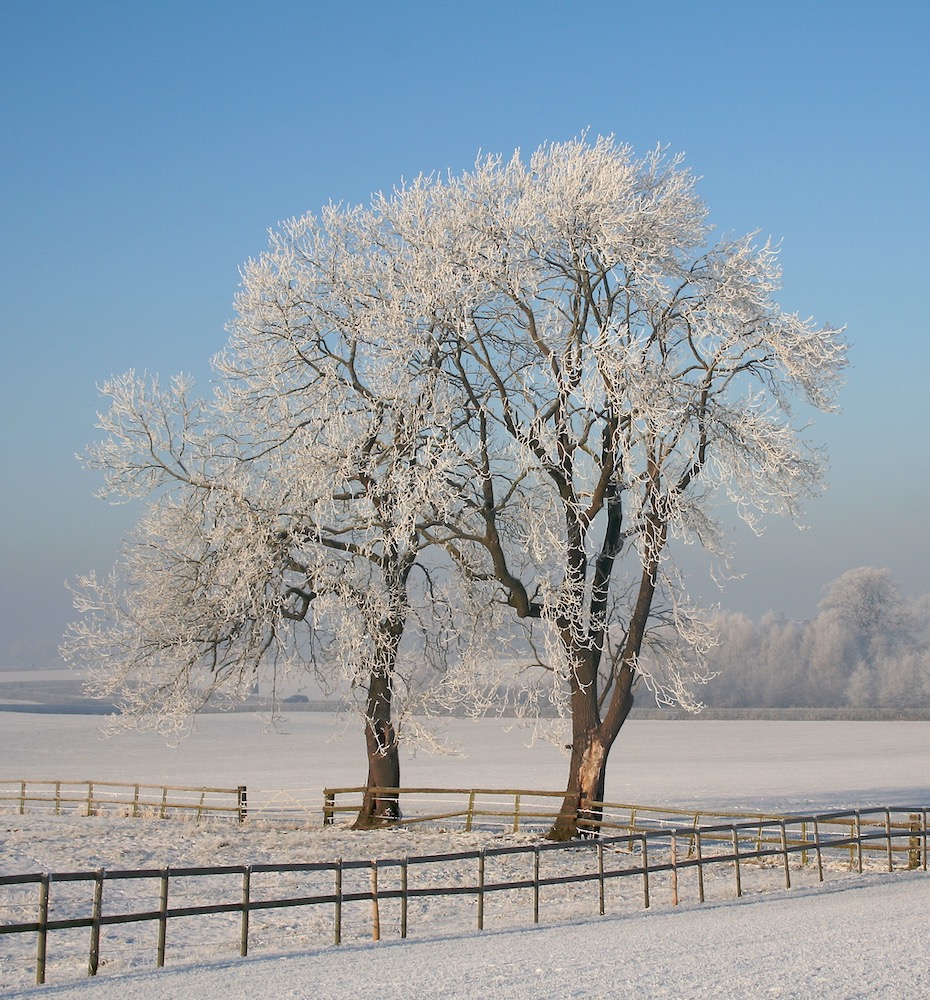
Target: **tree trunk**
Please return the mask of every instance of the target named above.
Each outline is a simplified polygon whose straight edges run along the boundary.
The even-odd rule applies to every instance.
[[[370,721],[366,726],[366,739],[368,758],[368,777],[362,804],[352,829],[370,829],[389,825],[400,820],[401,816],[398,791],[385,791],[385,789],[399,789],[400,775],[399,753],[395,734],[392,726],[383,727],[376,734]]]
[[[597,837],[601,809],[591,803],[602,803],[608,751],[598,728],[573,738],[568,784],[559,815],[549,833],[549,839],[563,841],[579,837]]]
[[[618,712],[609,712],[604,722],[597,722],[592,725],[576,724],[578,713],[573,711],[573,738],[568,781],[560,812],[548,835],[551,840],[564,841],[580,837],[596,838],[599,834],[602,813],[608,757],[615,740],[633,705],[633,696],[627,684],[626,690],[616,692],[615,697],[619,699]],[[589,717],[589,713],[581,713]]]
[[[607,762],[610,751],[633,706],[633,685],[636,663],[641,650],[655,590],[658,568],[658,556],[665,544],[666,530],[664,522],[654,521],[651,536],[653,543],[653,559],[642,572],[636,602],[628,626],[625,644],[613,680],[613,688],[606,713],[602,722],[599,711],[597,670],[603,651],[603,634],[593,648],[576,657],[576,667],[571,676],[572,695],[571,704],[573,739],[568,783],[559,816],[549,833],[550,840],[567,840],[581,836],[596,837],[599,832],[602,809],[590,803],[603,803]],[[563,629],[563,636],[571,642],[571,629]]]
[[[400,765],[397,735],[391,716],[391,688],[389,679],[380,672],[370,678],[367,701],[365,733],[368,762],[368,778],[361,808],[352,829],[370,829],[389,825],[398,821],[401,817],[399,802]]]

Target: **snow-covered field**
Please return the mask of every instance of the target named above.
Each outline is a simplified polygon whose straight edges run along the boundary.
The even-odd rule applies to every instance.
[[[930,722],[833,722],[697,721],[631,720],[624,728],[611,756],[606,793],[609,801],[796,811],[851,806],[902,804],[930,800]],[[366,772],[363,741],[356,720],[339,721],[324,713],[294,712],[276,731],[268,729],[260,718],[247,714],[215,714],[200,716],[195,733],[175,747],[153,733],[127,733],[108,739],[101,738],[101,717],[0,713],[4,736],[0,759],[0,778],[134,781],[173,785],[248,786],[252,803],[281,788],[303,792],[322,805],[322,788],[363,784]],[[406,754],[402,774],[406,786],[563,788],[568,755],[549,742],[532,741],[532,732],[508,720],[450,720],[439,724],[449,743],[460,748],[460,755]]]
[[[758,996],[928,996],[930,881],[924,873],[849,875],[833,868],[822,887],[811,872],[794,872],[791,892],[777,891],[778,871],[747,874],[744,898],[732,900],[732,874],[722,872],[708,881],[708,904],[698,906],[693,887],[682,880],[682,905],[674,910],[660,881],[648,913],[630,879],[609,885],[605,917],[597,917],[596,892],[553,892],[543,896],[539,929],[524,898],[491,897],[483,934],[475,932],[474,901],[462,896],[456,906],[419,911],[411,918],[410,941],[397,941],[397,913],[385,906],[381,944],[371,944],[367,908],[350,908],[342,947],[328,946],[332,915],[280,910],[255,920],[249,960],[237,959],[237,921],[195,917],[170,923],[167,968],[152,972],[154,924],[129,925],[135,932],[119,945],[104,938],[101,973],[96,980],[80,979],[88,931],[52,932],[49,941],[49,986],[29,988],[35,947],[30,935],[0,936],[0,990],[3,996],[199,997],[208,996],[465,997]],[[930,723],[633,721],[625,729],[613,754],[606,798],[614,801],[683,806],[807,811],[852,806],[930,804]],[[100,717],[4,713],[0,778],[136,781],[148,783],[249,786],[250,802],[271,798],[281,791],[319,805],[323,786],[359,784],[366,771],[360,736],[354,728],[334,729],[331,716],[296,712],[278,732],[263,731],[262,721],[245,714],[203,716],[190,739],[172,748],[150,733],[99,739]],[[1,873],[396,857],[527,841],[527,836],[399,831],[356,834],[336,829],[288,829],[258,821],[246,826],[0,814]],[[505,722],[449,720],[445,733],[463,752],[451,758],[419,752],[404,763],[405,785],[560,788],[566,760],[560,750]],[[2,919],[31,919],[8,911]]]

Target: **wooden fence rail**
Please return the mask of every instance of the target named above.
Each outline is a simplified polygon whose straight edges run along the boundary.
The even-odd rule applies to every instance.
[[[461,820],[466,831],[477,829],[504,829],[512,832],[545,830],[559,817],[564,792],[520,789],[411,787],[385,788],[374,789],[379,796],[399,796],[403,810],[402,825],[408,826]],[[591,802],[588,807],[590,828],[606,833],[636,831],[704,824],[720,820],[778,820],[781,814],[757,812],[671,808],[667,806],[606,802]],[[361,805],[366,786],[324,788],[323,825],[334,825],[341,816],[354,817]]]
[[[269,803],[250,804],[247,786],[231,788],[156,785],[94,781],[32,780],[0,780],[0,809],[22,814],[35,811],[86,816],[115,815],[150,818],[232,819],[241,823],[250,817],[264,821],[310,821],[319,805],[289,792],[275,792]],[[379,790],[400,795],[405,809],[404,826],[460,821],[465,831],[488,829],[531,832],[543,831],[559,816],[554,804],[562,799],[562,792],[521,789],[508,789],[417,787]],[[772,824],[782,818],[776,814],[709,810],[687,810],[651,805],[607,802],[590,804],[597,817],[588,822],[603,835],[638,834],[643,832],[751,822],[760,825],[756,846],[761,847]],[[324,788],[323,824],[334,824],[337,816],[357,813],[365,787]],[[893,838],[892,852],[914,854],[913,845]],[[864,840],[854,850],[874,853],[882,847]],[[883,824],[882,818],[855,820],[850,813],[847,819],[834,822]]]
[[[332,906],[333,942],[342,943],[345,904],[370,906],[372,939],[381,937],[380,907],[386,900],[400,901],[400,938],[407,938],[411,900],[446,896],[463,896],[476,900],[478,930],[484,928],[486,899],[495,893],[530,892],[534,924],[540,920],[540,896],[542,888],[595,883],[599,914],[606,913],[605,886],[613,880],[640,879],[644,909],[652,905],[656,874],[665,875],[672,905],[679,903],[681,873],[692,870],[696,873],[699,902],[705,901],[705,875],[708,868],[732,866],[735,896],[741,896],[749,862],[772,862],[782,868],[785,888],[791,888],[790,857],[796,856],[803,867],[815,863],[819,882],[824,880],[824,859],[840,859],[850,870],[863,871],[863,855],[876,847],[887,857],[887,871],[895,870],[896,860],[906,856],[905,868],[927,870],[928,808],[893,808],[844,811],[773,819],[645,830],[567,844],[546,842],[495,847],[444,854],[370,860],[345,860],[300,864],[87,871],[0,876],[0,887],[36,885],[38,893],[35,921],[0,924],[0,934],[36,934],[36,983],[45,982],[49,932],[77,928],[89,929],[88,975],[96,975],[100,965],[100,928],[118,924],[152,922],[157,924],[156,964],[164,965],[168,923],[175,918],[221,914],[239,914],[239,954],[248,955],[250,915],[263,909]],[[205,905],[171,905],[172,887],[178,880],[206,877],[238,878],[236,899]],[[322,873],[332,890],[263,898],[255,892],[253,877],[264,873]],[[105,912],[108,883],[153,879],[159,887],[157,905],[131,912]],[[82,882],[92,885],[91,900],[81,916],[55,917],[53,886]],[[523,856],[531,862],[520,878],[489,878],[489,862],[508,856]],[[444,866],[452,872],[442,884],[410,885],[413,872],[431,866]],[[346,877],[353,872],[368,875],[368,887],[347,887]],[[558,869],[555,858],[572,865]],[[576,869],[579,856],[586,864],[582,871]],[[387,888],[383,874],[393,872]],[[474,878],[466,878],[469,864]]]
[[[135,817],[187,817],[199,820],[209,817],[233,819],[240,823],[246,819],[248,808],[246,785],[230,788],[175,786],[97,781],[23,780],[0,780],[0,809],[11,809],[20,814],[38,811],[59,815],[79,813],[84,816],[118,814]]]
[[[398,795],[404,809],[400,825],[409,826],[461,821],[465,831],[492,830],[539,832],[548,829],[558,817],[564,792],[517,789],[404,787],[376,789],[379,795]],[[772,836],[776,844],[780,835],[771,827],[784,817],[774,813],[720,810],[689,810],[657,805],[605,802],[591,802],[588,808],[588,827],[603,836],[637,834],[650,831],[705,827],[758,824],[758,847]],[[340,816],[354,817],[361,805],[364,786],[324,788],[323,825],[334,825]],[[854,819],[859,813],[833,813],[834,822],[852,827],[856,822],[884,824],[883,813],[875,819]],[[860,849],[873,853],[881,848],[866,840]],[[906,853],[911,848],[896,840],[892,850]]]

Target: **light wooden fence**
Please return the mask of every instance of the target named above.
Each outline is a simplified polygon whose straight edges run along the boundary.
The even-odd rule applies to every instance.
[[[0,810],[11,810],[19,814],[42,812],[58,815],[77,814],[84,816],[107,815],[120,815],[136,817],[169,818],[185,817],[200,820],[208,817],[227,818],[243,822],[247,815],[247,790],[245,786],[234,788],[193,787],[119,783],[98,781],[22,780],[0,780]]]
[[[156,964],[165,964],[168,922],[180,917],[239,914],[239,952],[248,955],[250,915],[260,910],[319,906],[332,908],[332,941],[342,943],[344,906],[357,903],[371,908],[371,938],[381,939],[381,906],[390,899],[400,904],[399,935],[407,938],[411,901],[445,896],[464,897],[475,901],[477,929],[484,929],[486,900],[494,894],[521,893],[531,899],[533,923],[540,922],[541,889],[562,887],[552,909],[558,912],[566,886],[594,885],[598,914],[606,913],[606,886],[619,879],[639,882],[643,908],[651,906],[658,875],[672,905],[680,903],[682,874],[690,870],[696,875],[697,901],[705,902],[705,875],[708,869],[730,869],[734,896],[742,896],[745,881],[764,866],[782,868],[785,889],[792,887],[791,857],[822,881],[827,859],[861,873],[864,856],[879,850],[889,872],[898,868],[927,870],[928,809],[894,807],[786,817],[773,820],[646,830],[568,844],[540,842],[428,856],[299,864],[91,871],[0,876],[0,887],[34,885],[37,889],[36,920],[0,925],[0,935],[36,934],[36,983],[45,982],[50,931],[89,928],[87,974],[96,975],[101,963],[101,928],[119,924],[153,922],[157,927]],[[172,887],[179,880],[211,876],[237,880],[237,898],[207,905],[171,905]],[[326,891],[271,897],[252,892],[252,876],[264,873],[316,873],[329,882]],[[153,879],[158,886],[158,900],[143,910],[113,912],[105,903],[108,884]],[[83,914],[57,918],[53,909],[53,886],[68,883],[86,883],[90,889]],[[522,877],[496,878],[488,875],[490,861],[507,856],[522,856],[525,862]],[[443,866],[443,880],[429,885],[411,884],[413,873],[432,866]],[[568,872],[552,863],[555,858],[576,861],[580,855],[587,863]],[[359,886],[358,875],[367,875],[367,885]],[[345,881],[355,872],[354,887]]]
[[[541,832],[548,830],[559,816],[564,792],[517,789],[402,787],[376,789],[378,795],[398,795],[403,812],[399,825],[460,824],[465,831],[479,830]],[[781,814],[741,811],[687,809],[638,803],[592,802],[589,807],[588,828],[605,835],[728,823],[779,821]],[[365,786],[324,789],[323,825],[334,825],[341,818],[353,819],[361,807]]]

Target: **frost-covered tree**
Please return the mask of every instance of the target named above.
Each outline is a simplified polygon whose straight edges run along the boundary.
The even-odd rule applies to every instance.
[[[760,650],[760,633],[758,628],[745,614],[718,612],[709,618],[717,640],[714,648],[708,655],[708,662],[712,664],[717,677],[709,683],[703,699],[716,707],[726,707],[743,706],[750,702],[753,682],[758,677],[753,667],[758,661]]]
[[[772,301],[780,279],[776,248],[751,236],[714,241],[690,172],[659,150],[641,159],[609,138],[544,146],[529,159],[488,157],[460,177],[423,177],[361,208],[329,208],[321,218],[295,219],[274,236],[270,252],[247,266],[229,351],[217,363],[223,381],[209,422],[214,434],[204,496],[215,467],[250,485],[240,490],[246,509],[259,492],[263,538],[286,554],[269,588],[290,622],[334,599],[385,633],[385,659],[375,654],[366,690],[389,708],[401,625],[409,629],[413,567],[427,573],[424,546],[448,558],[446,571],[425,576],[420,592],[448,613],[456,636],[459,605],[481,611],[481,594],[492,594],[525,625],[537,659],[547,667],[551,695],[571,716],[571,758],[565,799],[552,836],[570,837],[595,826],[610,753],[642,680],[658,699],[697,708],[693,687],[708,676],[701,659],[713,636],[691,606],[669,550],[673,541],[696,542],[726,560],[715,507],[725,503],[751,524],[767,513],[798,515],[800,501],[820,489],[821,457],[798,433],[795,402],[831,411],[846,353],[840,332],[782,312]],[[370,703],[365,713],[379,753],[393,740]],[[462,669],[453,688],[473,698],[479,684]],[[167,464],[186,470],[188,445],[184,436]],[[439,580],[460,596],[435,598]],[[127,463],[117,445],[115,480]]]
[[[800,500],[820,490],[821,458],[798,434],[794,403],[832,410],[846,351],[839,331],[782,312],[772,300],[780,279],[775,247],[752,236],[710,241],[710,229],[691,174],[659,151],[637,160],[629,148],[601,138],[542,147],[529,160],[488,158],[460,178],[423,180],[377,204],[387,249],[414,277],[409,304],[433,335],[463,414],[455,429],[467,457],[457,478],[465,506],[459,521],[448,526],[447,548],[470,579],[495,580],[518,617],[539,621],[551,672],[567,699],[572,728],[570,769],[561,815],[551,834],[562,839],[582,832],[602,799],[608,754],[632,706],[634,686],[643,679],[659,699],[696,707],[692,685],[706,676],[687,654],[706,649],[711,637],[691,608],[669,552],[672,539],[698,543],[725,558],[714,507],[725,502],[751,525],[768,512],[798,516]],[[644,656],[651,641],[662,653]]]
[[[810,667],[814,682],[812,696],[821,703],[829,702],[831,693],[837,704],[848,703],[858,708],[901,709],[911,707],[920,700],[919,658],[917,654],[916,625],[909,602],[902,595],[888,568],[860,567],[846,572],[826,586],[818,615],[810,625],[812,652]]]
[[[428,525],[451,518],[442,429],[446,417],[432,362],[419,357],[402,324],[391,331],[372,323],[365,306],[379,282],[377,254],[364,263],[364,278],[351,268],[353,233],[343,212],[329,211],[323,223],[302,219],[273,236],[271,250],[245,268],[228,350],[214,361],[220,380],[214,400],[191,401],[189,384],[178,379],[168,391],[131,373],[104,386],[112,405],[100,422],[109,437],[88,451],[87,463],[105,472],[104,496],[146,498],[149,505],[110,580],[80,580],[76,599],[83,618],[72,626],[65,652],[90,664],[95,693],[119,698],[124,723],[176,730],[210,697],[242,698],[260,677],[277,686],[282,677],[310,670],[328,687],[346,686],[365,720],[369,786],[357,824],[369,825],[398,817],[396,788],[399,784],[398,696],[409,715],[424,702],[416,693],[426,685],[434,702],[463,687],[449,673],[464,668],[489,633],[468,615],[487,616],[467,595],[450,595],[453,579],[422,560]]]
[[[754,624],[741,615],[718,613],[712,619],[718,642],[707,658],[718,676],[706,690],[706,702],[713,707],[757,708],[762,707],[841,710],[851,708],[858,712],[925,712],[930,694],[930,635],[926,629],[928,595],[910,599],[901,593],[889,570],[862,566],[846,572],[825,587],[818,613],[810,619],[792,622],[770,613]]]

